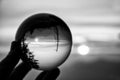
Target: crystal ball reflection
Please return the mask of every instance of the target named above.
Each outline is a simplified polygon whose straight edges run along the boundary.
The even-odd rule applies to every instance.
[[[42,14],[36,14],[32,16],[31,16],[24,21],[20,26],[16,34],[15,40],[21,42],[21,47],[27,46],[26,47],[27,52],[24,55],[22,59],[23,59],[23,61],[27,62],[34,68],[40,70],[49,70],[57,67],[61,65],[68,57],[71,51],[72,43],[72,36],[70,30],[63,20],[54,15],[45,13],[40,13]]]

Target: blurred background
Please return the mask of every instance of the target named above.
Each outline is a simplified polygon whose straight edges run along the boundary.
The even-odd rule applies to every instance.
[[[8,54],[10,47],[11,43],[14,39],[17,30],[20,24],[28,17],[34,14],[39,13],[51,13],[56,15],[63,19],[66,22],[70,29],[72,33],[73,39],[73,45],[72,49],[71,54],[65,63],[59,67],[61,71],[61,73],[57,80],[120,80],[120,0],[0,0],[0,60],[1,60]],[[42,71],[38,71],[33,69],[25,78],[24,80],[32,80]]]

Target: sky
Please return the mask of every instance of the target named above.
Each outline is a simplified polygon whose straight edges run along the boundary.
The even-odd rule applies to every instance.
[[[120,1],[118,0],[49,0],[51,1],[47,0],[1,0],[0,3],[0,38],[1,36],[0,43],[1,47],[10,45],[11,41],[13,41],[17,30],[20,24],[28,17],[34,14],[39,13],[50,13],[55,15],[59,17],[65,21],[71,30],[73,37],[74,42],[76,38],[74,37],[78,37],[81,36],[91,40],[104,41],[119,41],[119,39],[118,35],[120,32],[120,27],[119,29],[120,23]]]

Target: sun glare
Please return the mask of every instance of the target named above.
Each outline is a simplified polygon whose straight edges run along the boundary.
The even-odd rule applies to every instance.
[[[86,45],[80,45],[77,50],[79,51],[77,52],[81,55],[86,55],[90,52],[90,48]]]
[[[35,38],[35,42],[38,42],[39,41],[38,38]]]

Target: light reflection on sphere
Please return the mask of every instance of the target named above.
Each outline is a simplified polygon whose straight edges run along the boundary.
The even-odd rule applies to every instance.
[[[15,40],[21,42],[21,46],[23,47],[23,46],[27,45],[27,48],[28,52],[24,54],[23,58],[23,61],[30,63],[31,66],[36,69],[41,70],[49,70],[55,68],[59,66],[63,63],[65,62],[65,61],[68,57],[71,51],[72,43],[72,36],[70,31],[68,27],[63,20],[62,20],[56,16],[51,14],[45,13],[40,13],[42,14],[37,14],[33,15],[28,18],[22,23],[18,29],[17,33],[16,34]]]

